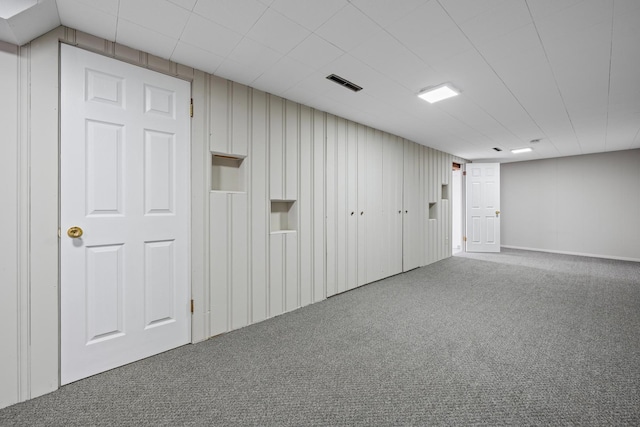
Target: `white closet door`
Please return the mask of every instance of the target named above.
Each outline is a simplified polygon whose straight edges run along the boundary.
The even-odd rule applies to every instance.
[[[356,133],[357,143],[357,179],[356,183],[357,191],[357,207],[356,211],[357,231],[356,242],[357,240],[357,280],[354,286],[360,286],[368,282],[367,277],[368,257],[370,252],[368,246],[371,242],[368,233],[367,219],[373,214],[367,209],[371,207],[369,197],[369,193],[368,189],[376,183],[368,182],[368,172],[369,168],[367,154],[373,130],[362,125],[358,124]]]
[[[374,282],[385,277],[384,260],[385,249],[384,244],[385,239],[383,215],[383,147],[382,132],[368,128],[367,137],[366,166],[366,190],[367,198],[364,218],[365,222],[366,249],[366,283]]]
[[[407,271],[419,267],[422,259],[422,249],[421,245],[422,235],[422,226],[421,228],[422,216],[420,206],[421,202],[420,185],[420,165],[419,146],[411,141],[404,141],[404,166],[403,221],[403,271]]]
[[[384,276],[387,277],[402,272],[403,244],[403,155],[404,146],[400,138],[384,133],[383,150],[383,214],[383,233],[384,238],[383,245],[383,260]]]
[[[190,86],[187,82],[62,44],[61,49],[61,263],[61,383],[65,384],[188,343],[190,339],[189,216],[190,197],[189,172],[190,121],[189,116]]]

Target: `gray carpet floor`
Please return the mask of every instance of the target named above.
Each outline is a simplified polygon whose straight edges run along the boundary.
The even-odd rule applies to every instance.
[[[284,315],[195,345],[189,345],[65,386],[54,393],[0,410],[0,426],[229,425],[299,426],[474,425],[578,425],[583,426],[640,425],[640,263],[616,261],[511,250],[496,254],[465,254],[377,282]]]

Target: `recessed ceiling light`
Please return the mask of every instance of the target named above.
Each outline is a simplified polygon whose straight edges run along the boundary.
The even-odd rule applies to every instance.
[[[461,91],[453,87],[450,83],[446,83],[433,87],[427,88],[421,91],[418,96],[424,100],[430,103],[434,103],[445,99],[459,95]]]
[[[531,147],[523,147],[525,148],[512,149],[511,152],[515,154],[526,153],[524,152],[529,152],[533,151]]]

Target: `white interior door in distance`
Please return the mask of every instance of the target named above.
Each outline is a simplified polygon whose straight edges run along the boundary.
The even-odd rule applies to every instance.
[[[60,175],[61,237],[61,380],[64,384],[186,344],[190,341],[189,208],[190,83],[63,44],[61,48],[61,145]]]
[[[466,205],[467,209],[466,222],[466,251],[471,252],[500,252],[500,163],[471,163],[466,165]]]

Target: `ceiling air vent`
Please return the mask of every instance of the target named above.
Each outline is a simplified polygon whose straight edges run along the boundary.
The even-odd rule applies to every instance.
[[[495,147],[492,149],[498,152],[500,152],[503,150],[497,147]]]
[[[341,77],[334,74],[330,74],[330,75],[326,77],[328,79],[338,84],[355,92],[362,90],[362,87],[359,86]]]

